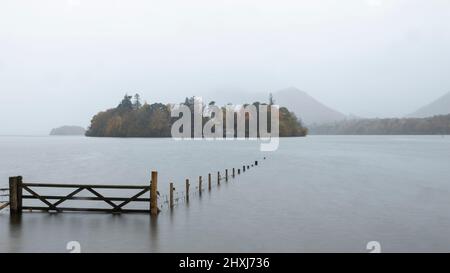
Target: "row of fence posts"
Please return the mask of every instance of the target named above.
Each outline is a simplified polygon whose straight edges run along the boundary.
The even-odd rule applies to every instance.
[[[172,209],[174,206],[174,193],[175,189],[174,184],[173,182],[170,182],[169,187],[169,207]],[[185,181],[186,201],[189,202],[190,190],[190,181],[191,180],[187,179]],[[202,176],[198,176],[198,188],[199,194],[201,194],[203,190],[202,186],[203,180]],[[242,172],[244,172],[250,168],[251,165],[251,167],[258,166],[258,161],[255,161],[254,164],[248,165],[243,165],[242,168]],[[212,187],[212,177],[211,173],[208,173],[208,190],[211,191]],[[218,171],[217,174],[217,185],[220,185],[220,183],[222,179],[220,171]],[[225,168],[225,176],[224,178],[227,183],[229,179],[229,170]],[[235,179],[236,173],[236,169],[232,167],[231,172],[231,177]],[[237,174],[239,175],[241,174],[241,170],[239,167],[237,170]]]
[[[11,177],[9,181],[9,200],[10,212],[13,216],[15,214],[20,214],[22,211],[22,179],[21,175],[16,177]],[[158,196],[159,194],[157,190],[158,182],[158,175],[157,171],[152,171],[151,175],[150,188],[150,211],[151,215],[156,215],[160,212],[160,208],[158,206]],[[169,186],[169,204],[170,208],[174,208],[174,195],[175,187],[172,181]],[[185,179],[185,183],[186,197],[186,201],[189,201],[190,185],[189,179]],[[208,173],[208,190],[210,191],[212,188],[212,177],[211,173]],[[198,186],[199,194],[203,193],[202,192],[202,176],[199,176],[198,181]],[[219,170],[217,173],[217,185],[220,185],[222,178]],[[242,173],[249,169],[251,165],[242,165]],[[231,175],[233,179],[236,175],[236,168],[231,168],[232,173]],[[228,181],[229,177],[228,168],[225,171],[225,181]],[[237,175],[241,175],[241,170],[239,167],[237,170]],[[258,161],[256,161],[251,166],[258,166]]]

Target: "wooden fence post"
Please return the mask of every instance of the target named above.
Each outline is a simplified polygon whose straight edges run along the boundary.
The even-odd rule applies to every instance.
[[[150,211],[151,215],[157,215],[159,211],[157,199],[157,175],[158,177],[157,171],[152,171],[151,175],[150,192]]]
[[[202,176],[199,176],[199,192],[201,195],[202,191]]]
[[[189,179],[186,179],[186,200],[188,203],[189,199],[189,187],[190,189]]]
[[[22,213],[22,178],[23,177],[20,176],[16,177],[10,177],[9,180],[9,184],[10,214],[13,215],[17,215]]]
[[[228,181],[228,169],[226,169],[225,172],[225,180]]]
[[[211,189],[211,173],[209,173],[208,176],[208,188],[210,192]]]
[[[173,208],[174,204],[174,199],[173,192],[174,190],[173,183],[170,183],[169,190],[169,200],[170,200],[169,202],[170,208]]]

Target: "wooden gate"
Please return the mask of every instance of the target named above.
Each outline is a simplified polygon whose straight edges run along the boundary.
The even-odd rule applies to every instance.
[[[19,214],[24,210],[34,210],[52,212],[75,211],[103,212],[114,213],[146,213],[157,214],[159,211],[157,203],[157,172],[152,172],[152,179],[149,185],[95,185],[73,184],[54,184],[32,183],[23,183],[21,176],[15,177],[11,177],[9,181],[10,186],[9,191],[9,202],[11,214]],[[68,200],[89,201],[99,201],[108,204],[110,208],[80,207],[60,206]],[[114,197],[106,196],[99,191],[104,189],[125,190],[135,190],[138,192],[130,197]],[[45,195],[37,192],[43,188],[73,189],[68,195]],[[148,209],[130,209],[124,207],[133,202],[146,202],[149,204]],[[37,200],[41,201],[42,206],[23,205],[25,199]],[[88,192],[94,195],[93,197],[79,196],[80,192]],[[150,191],[149,197],[142,196]]]

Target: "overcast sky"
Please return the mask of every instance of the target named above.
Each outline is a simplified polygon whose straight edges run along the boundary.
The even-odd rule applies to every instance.
[[[242,90],[250,92],[269,92],[291,86],[298,87],[325,104],[344,113],[368,117],[402,116],[450,91],[450,0],[312,0],[308,1],[222,0],[162,0],[158,1],[108,0],[62,0],[44,1],[0,0],[0,134],[47,134],[52,127],[68,124],[87,126],[93,114],[104,109],[116,106],[124,94],[139,92],[147,101],[178,102],[188,95],[201,95],[216,90]]]

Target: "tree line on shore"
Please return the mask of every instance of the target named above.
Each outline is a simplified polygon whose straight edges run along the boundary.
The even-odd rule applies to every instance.
[[[446,135],[450,134],[450,114],[446,115],[441,115],[425,118],[395,118],[373,119],[361,119],[349,120],[325,124],[311,126],[309,127],[311,134],[330,135]]]
[[[140,95],[137,94],[133,96],[125,95],[118,106],[98,113],[91,119],[91,124],[86,133],[86,136],[97,137],[171,137],[171,130],[172,124],[180,117],[171,117],[171,107],[174,105],[159,103],[142,103]],[[290,137],[305,136],[308,131],[297,117],[285,107],[279,107],[279,137]],[[261,104],[269,107],[275,103],[271,95],[268,103],[264,103],[256,102],[252,103],[258,110]],[[184,104],[193,110],[195,102],[195,97],[185,98]],[[245,126],[246,130],[246,137],[250,136],[248,130],[249,126],[247,121]],[[270,131],[270,111],[268,111],[268,127]],[[211,118],[203,116],[203,125]],[[236,137],[236,113],[235,115],[234,129]],[[213,105],[216,103],[212,101],[207,105]],[[225,114],[224,116],[224,133],[225,135]],[[225,111],[225,107],[221,107],[222,111]],[[205,108],[206,104],[201,106]],[[194,116],[191,116],[192,121]]]

